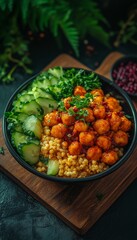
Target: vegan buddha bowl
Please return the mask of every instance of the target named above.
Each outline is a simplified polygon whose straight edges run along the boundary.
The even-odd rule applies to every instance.
[[[49,180],[67,182],[78,182],[94,180],[105,176],[111,173],[122,165],[129,157],[136,146],[137,130],[137,122],[136,111],[130,99],[127,94],[111,81],[102,76],[95,73],[95,72],[82,69],[55,67],[47,70],[30,79],[20,87],[16,91],[10,99],[5,109],[3,120],[3,132],[7,147],[14,158],[25,168],[36,175]]]

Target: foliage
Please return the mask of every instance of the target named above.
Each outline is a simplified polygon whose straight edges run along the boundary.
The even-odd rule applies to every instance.
[[[105,27],[109,27],[109,25],[106,19],[102,14],[96,2],[97,1],[93,1],[87,0],[89,1],[83,1],[73,0],[71,4],[72,4],[72,8],[74,9],[73,14],[74,24],[75,22],[76,28],[77,28],[80,35],[80,37],[85,37],[85,36],[87,33],[101,42],[105,45],[108,46],[109,44],[109,34],[106,30],[105,32]]]
[[[6,26],[3,27],[2,25],[4,21],[0,21],[1,36],[0,37],[1,46],[0,63],[0,68],[1,78],[0,80],[5,83],[8,83],[14,80],[13,75],[14,71],[19,67],[24,69],[26,73],[30,74],[32,73],[31,69],[29,69],[27,65],[31,62],[29,57],[28,54],[28,43],[23,37],[18,27],[15,23],[15,18],[13,17],[9,22],[8,20]]]
[[[49,29],[54,37],[60,42],[63,35],[64,35],[77,56],[79,55],[79,39],[84,37],[87,33],[101,41],[106,45],[108,45],[109,39],[109,34],[105,31],[105,27],[108,25],[106,20],[103,16],[100,9],[95,0],[87,0],[83,1],[73,0],[19,0],[21,1],[13,0],[7,0],[9,1],[0,0],[0,26],[1,34],[0,39],[2,48],[1,51],[0,63],[1,79],[4,82],[8,82],[13,80],[12,74],[17,67],[23,67],[25,71],[29,73],[30,71],[27,66],[30,62],[30,58],[27,56],[28,48],[28,43],[25,38],[23,34],[21,29],[29,28],[33,33],[43,31]],[[3,23],[7,22],[6,23],[6,27],[3,28]],[[11,61],[13,64],[12,69],[10,66]],[[7,74],[8,69],[9,73]]]
[[[114,46],[117,47],[122,43],[133,42],[131,43],[137,44],[137,39],[136,41],[137,37],[137,6],[134,6],[134,10],[133,8],[129,13],[129,14],[128,18],[124,21],[123,20],[119,22],[119,25],[120,29],[117,35],[117,37],[114,43]]]

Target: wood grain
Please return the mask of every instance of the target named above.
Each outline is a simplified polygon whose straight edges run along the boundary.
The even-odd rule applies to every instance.
[[[78,233],[83,234],[92,226],[123,192],[131,183],[137,176],[137,165],[136,163],[137,147],[131,157],[117,170],[108,176],[96,181],[84,183],[76,184],[71,184],[51,182],[36,176],[25,169],[15,161],[15,160],[10,154],[5,145],[4,140],[2,134],[2,125],[0,122],[0,146],[4,146],[5,155],[0,155],[0,169],[5,173],[36,199],[40,202],[51,211],[55,214]],[[64,67],[81,67],[87,69],[87,67],[68,55],[63,54],[58,57],[45,68],[47,68],[60,65]],[[109,77],[110,61],[112,65],[113,62],[122,55],[114,51],[108,56],[97,70],[97,72],[108,77]],[[104,196],[100,201],[97,196],[99,195]],[[136,107],[137,106],[136,102],[134,102]]]
[[[109,54],[104,60],[101,64],[96,70],[96,72],[100,74],[106,76],[104,77],[110,78],[111,69],[113,65],[119,58],[124,57],[122,56],[124,55],[119,52],[113,52]]]

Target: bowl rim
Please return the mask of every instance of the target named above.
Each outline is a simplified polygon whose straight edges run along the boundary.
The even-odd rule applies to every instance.
[[[114,80],[112,75],[113,71],[121,62],[122,61],[124,61],[129,60],[129,61],[133,59],[133,61],[134,59],[136,63],[137,61],[137,55],[133,54],[128,54],[126,55],[125,55],[116,60],[112,66],[110,70],[110,77],[113,82],[117,85],[115,82],[115,80]],[[129,95],[133,97],[137,97],[137,93],[131,93],[124,90],[124,89],[120,87],[123,91],[124,91]]]
[[[85,71],[89,73],[94,72],[100,77],[101,81],[114,87],[124,98],[128,104],[132,113],[134,122],[134,133],[131,144],[130,145],[128,150],[121,159],[117,161],[114,165],[111,166],[106,170],[100,173],[88,176],[89,177],[79,178],[64,178],[56,176],[52,176],[42,173],[39,172],[26,162],[23,159],[16,151],[12,144],[8,135],[7,124],[5,113],[11,108],[13,100],[19,92],[25,89],[28,85],[30,83],[42,72],[36,74],[30,78],[18,87],[11,96],[8,101],[4,110],[4,112],[2,120],[2,129],[5,142],[8,149],[11,154],[19,164],[27,170],[36,175],[37,176],[44,178],[44,179],[58,182],[71,183],[82,182],[86,182],[99,179],[106,176],[110,174],[119,168],[124,162],[128,160],[129,157],[133,151],[136,145],[137,141],[137,113],[135,108],[130,98],[126,92],[122,89],[113,81],[112,81],[105,77],[95,72],[95,71],[83,69]],[[63,69],[70,69],[74,68],[79,70],[80,68],[71,67],[65,68],[63,66]]]

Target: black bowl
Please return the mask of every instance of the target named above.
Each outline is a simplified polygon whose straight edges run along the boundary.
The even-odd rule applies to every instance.
[[[133,93],[127,90],[124,90],[123,86],[120,86],[120,82],[119,84],[115,82],[117,81],[116,80],[113,76],[114,72],[114,70],[117,70],[120,66],[121,64],[125,65],[123,67],[125,68],[128,63],[131,62],[136,63],[137,65],[137,56],[133,55],[126,55],[128,56],[124,56],[117,60],[112,67],[111,70],[110,75],[111,73],[111,79],[121,88],[125,91],[127,92],[127,94],[133,97],[137,97],[137,93]],[[126,83],[123,84],[127,85],[128,84],[128,80]],[[131,83],[132,85],[135,83]],[[122,77],[121,80],[119,81],[122,81]]]
[[[120,167],[129,157],[133,151],[136,145],[137,139],[137,116],[136,111],[133,104],[127,94],[112,81],[111,81],[104,77],[98,74],[102,83],[102,88],[105,93],[111,93],[111,95],[120,100],[124,111],[126,114],[131,116],[134,126],[130,134],[130,139],[128,144],[125,149],[125,151],[123,157],[117,162],[112,166],[106,170],[100,173],[83,178],[64,178],[53,176],[49,176],[45,174],[41,173],[36,170],[22,159],[22,157],[18,154],[16,150],[13,146],[11,142],[10,136],[10,132],[8,131],[7,126],[8,124],[6,120],[5,113],[11,110],[12,106],[12,103],[15,98],[17,94],[29,86],[29,84],[37,77],[35,76],[33,77],[20,86],[14,93],[9,100],[5,109],[4,115],[3,118],[3,132],[5,140],[7,147],[12,155],[18,163],[22,165],[23,167],[37,176],[41,177],[45,179],[54,181],[63,182],[84,182],[93,180],[101,178],[111,173]],[[86,70],[87,73],[90,72]]]

